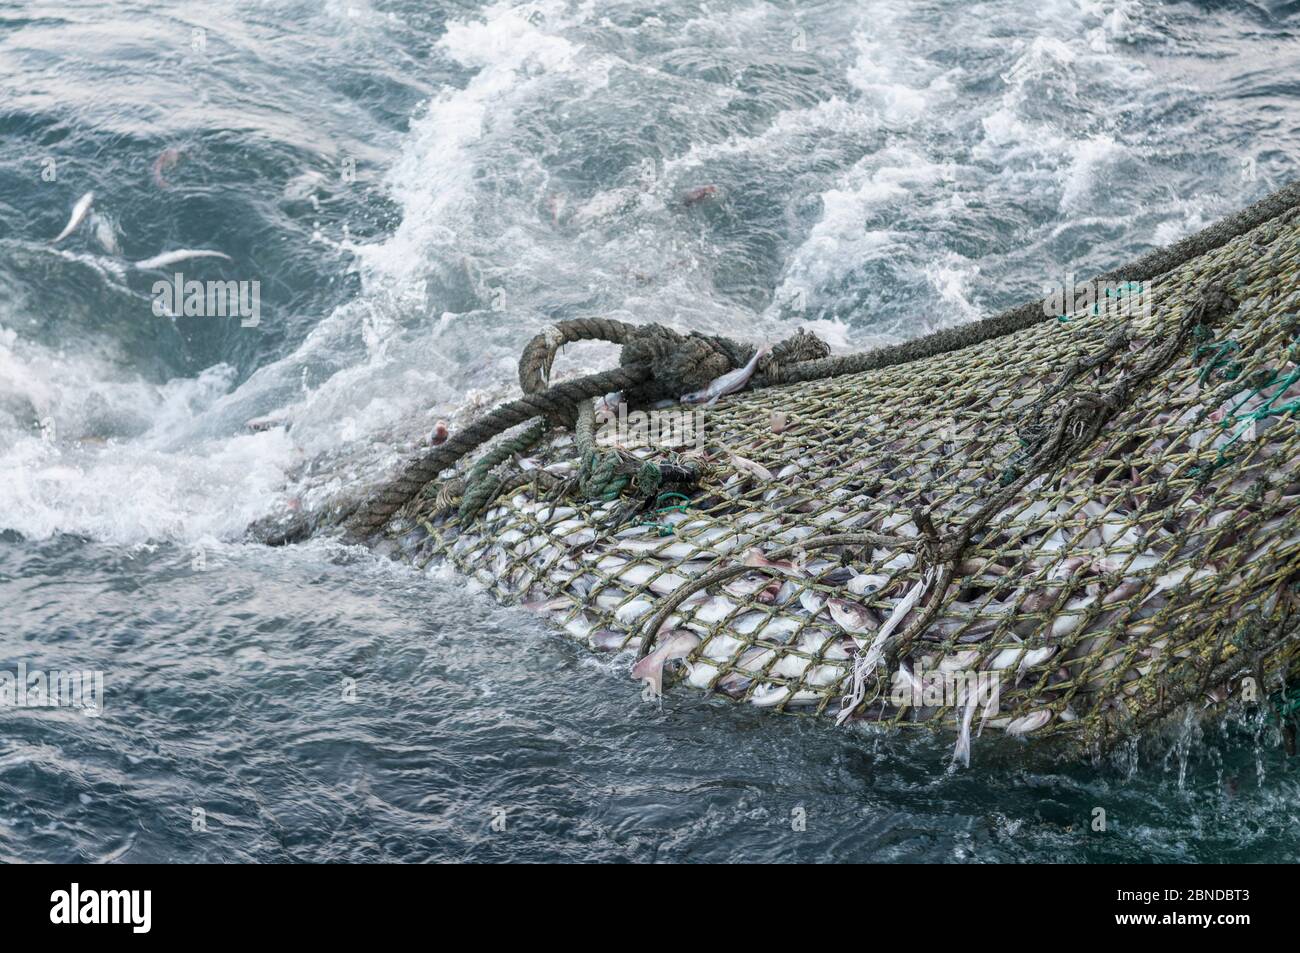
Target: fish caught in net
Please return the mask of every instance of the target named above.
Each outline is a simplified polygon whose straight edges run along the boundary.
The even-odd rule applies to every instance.
[[[1024,319],[993,332],[912,348],[917,356],[853,370],[808,335],[762,356],[754,348],[665,334],[663,348],[696,341],[686,363],[706,364],[701,381],[750,368],[750,386],[687,405],[661,399],[688,383],[673,377],[656,393],[641,357],[627,360],[632,332],[605,326],[598,335],[625,344],[622,372],[552,405],[529,404],[501,422],[515,427],[472,466],[453,470],[438,456],[369,517],[387,549],[419,567],[446,560],[505,600],[520,601],[596,651],[636,651],[631,673],[657,696],[671,680],[762,708],[900,728],[922,726],[954,733],[956,758],[968,761],[972,737],[988,730],[1104,748],[1187,706],[1207,708],[1282,692],[1300,664],[1296,622],[1300,577],[1300,226],[1294,187],[1263,214],[1203,233],[1157,273],[1139,274],[1141,294],[1112,289],[1078,311]],[[555,349],[571,336],[552,330],[521,368],[526,394],[543,395]],[[591,396],[621,388],[628,402]]]

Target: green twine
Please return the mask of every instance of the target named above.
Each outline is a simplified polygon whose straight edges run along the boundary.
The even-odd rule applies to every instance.
[[[632,478],[619,472],[622,462],[617,453],[611,451],[604,453],[594,449],[583,457],[579,481],[579,490],[586,499],[596,499],[607,502],[617,498],[628,485]]]
[[[1203,480],[1221,467],[1231,462],[1230,449],[1241,440],[1254,423],[1272,416],[1285,417],[1300,411],[1300,398],[1279,406],[1274,405],[1300,378],[1300,366],[1286,375],[1266,369],[1252,376],[1255,380],[1263,379],[1225,413],[1221,427],[1226,430],[1236,427],[1236,432],[1219,449],[1215,461],[1203,467],[1194,465],[1189,472],[1199,480]],[[1215,359],[1201,371],[1200,381],[1203,385],[1216,367],[1229,363],[1229,371],[1221,375],[1228,380],[1235,379],[1240,372],[1240,362],[1224,362],[1225,355],[1240,349],[1236,341],[1229,340],[1219,345],[1201,345],[1195,350],[1198,358],[1204,353],[1215,353]],[[1265,391],[1275,387],[1272,395],[1255,409],[1244,414],[1238,413],[1247,403],[1262,396]]]
[[[617,498],[632,479],[622,471],[622,461],[616,451],[601,452],[595,443],[594,406],[592,400],[584,400],[579,404],[575,432],[575,442],[580,456],[580,466],[578,478],[578,492],[586,499],[608,502]]]
[[[656,495],[663,480],[662,470],[656,464],[650,461],[644,461],[633,480],[634,486],[641,495],[648,498]]]
[[[1285,417],[1300,410],[1300,399],[1293,400],[1281,406],[1274,406],[1281,395],[1300,379],[1300,367],[1283,377],[1274,372],[1264,385],[1253,389],[1230,410],[1225,415],[1222,427],[1227,429],[1240,424],[1230,439],[1220,448],[1216,467],[1229,460],[1227,451],[1239,441],[1249,430],[1252,424],[1272,416]],[[1248,402],[1262,395],[1265,390],[1276,385],[1276,391],[1257,408],[1245,414],[1237,413]]]
[[[660,505],[654,510],[651,518],[641,521],[640,525],[653,527],[658,530],[658,535],[662,537],[675,534],[675,529],[672,524],[662,523],[652,517],[666,512],[678,512],[685,513],[689,508],[691,501],[689,497],[684,494],[676,492],[660,493],[656,500],[657,505],[665,499],[678,498],[683,502],[669,505]]]
[[[1227,360],[1227,355],[1240,350],[1240,344],[1234,340],[1230,339],[1217,345],[1213,343],[1197,345],[1194,354],[1194,360],[1198,362],[1208,354],[1213,354],[1213,359],[1201,369],[1198,379],[1198,384],[1205,385],[1214,371],[1224,368],[1219,379],[1232,380],[1237,378],[1241,371],[1241,362]]]

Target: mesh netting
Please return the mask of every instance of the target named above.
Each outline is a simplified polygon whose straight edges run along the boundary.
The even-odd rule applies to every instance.
[[[533,481],[496,498],[476,519],[463,522],[425,493],[390,526],[390,535],[417,566],[445,558],[505,599],[519,600],[599,650],[641,649],[637,672],[654,686],[665,658],[695,687],[775,710],[956,730],[964,743],[975,726],[1040,737],[1064,734],[1093,747],[1130,734],[1180,706],[1222,704],[1249,677],[1261,693],[1280,688],[1300,657],[1293,617],[1300,571],[1300,445],[1296,412],[1300,405],[1300,228],[1290,215],[1249,232],[1149,283],[1143,310],[1132,295],[1104,296],[1095,307],[974,346],[896,367],[729,396],[704,412],[707,466],[698,484],[629,520],[624,500],[592,503],[550,499],[552,480]],[[575,468],[573,435],[558,431],[532,454],[544,472],[563,478]],[[1224,308],[1206,306],[1209,288],[1231,296]],[[647,447],[637,456],[665,461],[665,452]]]

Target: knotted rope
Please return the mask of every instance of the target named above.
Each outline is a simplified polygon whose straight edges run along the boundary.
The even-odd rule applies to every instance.
[[[480,445],[511,428],[538,418],[563,425],[576,424],[582,407],[594,397],[621,390],[629,403],[643,404],[662,399],[676,399],[686,392],[702,389],[719,376],[745,364],[753,355],[756,347],[696,332],[684,335],[657,324],[639,326],[607,319],[580,319],[555,323],[531,340],[520,355],[519,377],[526,396],[501,406],[407,464],[358,508],[343,515],[346,537],[360,542],[376,532],[441,473]],[[622,344],[619,368],[547,386],[555,353],[564,344],[583,340],[600,340]],[[829,347],[809,332],[801,330],[776,346],[758,366],[763,387],[779,381],[788,366],[828,356]],[[591,441],[583,449],[583,486],[604,500],[616,495],[628,482],[618,459],[596,454]],[[502,488],[499,481],[484,482],[490,470],[519,449],[512,441],[511,448],[466,481],[461,513],[470,516]],[[643,472],[639,482],[657,487],[671,471],[659,466],[655,473]],[[680,481],[694,475],[688,467],[674,473]],[[544,431],[539,430],[526,446],[536,442]]]

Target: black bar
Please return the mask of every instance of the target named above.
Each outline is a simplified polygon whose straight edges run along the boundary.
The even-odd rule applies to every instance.
[[[1271,934],[1289,922],[1289,871],[1269,867],[1211,866],[865,866],[852,871],[777,871],[778,878],[841,877],[843,905],[800,910],[801,898],[816,894],[778,886],[771,872],[729,867],[711,889],[705,886],[709,871],[681,881],[681,872],[650,871],[658,885],[633,879],[592,892],[589,871],[580,871],[572,885],[557,884],[549,871],[542,889],[528,889],[537,878],[529,871],[504,890],[493,877],[435,869],[304,865],[300,866],[7,867],[0,870],[0,903],[10,944],[31,937],[111,938],[128,942],[198,938],[205,941],[269,939],[337,941],[460,924],[475,932],[526,919],[535,908],[534,926],[561,921],[576,932],[599,929],[603,920],[620,930],[652,896],[664,898],[659,929],[672,930],[675,894],[684,903],[700,889],[721,890],[743,905],[748,899],[769,897],[773,928],[814,915],[840,936],[873,929],[853,912],[868,904],[890,923],[910,923],[931,938],[972,936],[1013,920],[1024,937],[1050,938],[1140,935],[1181,940],[1194,933],[1230,940],[1262,928]],[[120,923],[65,923],[74,882],[82,911],[121,909]],[[100,891],[139,891],[130,898],[117,893],[104,905]],[[716,913],[726,921],[726,903]]]

